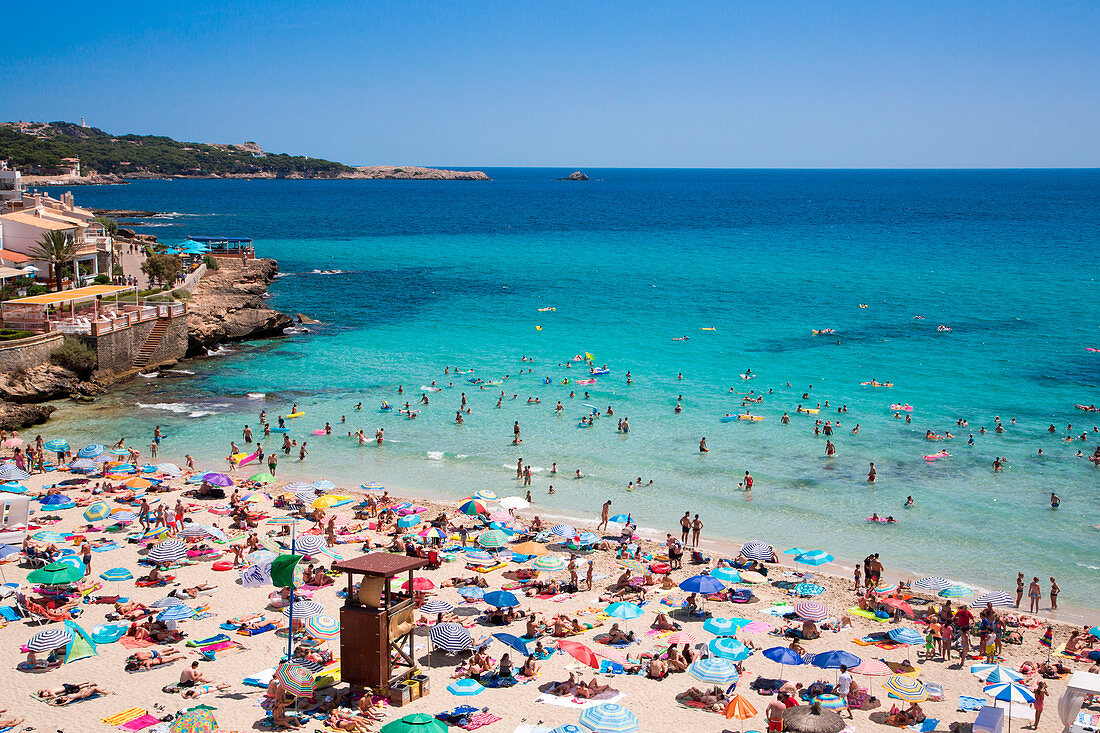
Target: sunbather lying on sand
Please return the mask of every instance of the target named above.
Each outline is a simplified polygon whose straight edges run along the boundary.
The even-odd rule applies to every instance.
[[[78,684],[64,684],[60,687],[38,690],[38,696],[52,705],[63,706],[75,701],[89,698],[99,694],[110,694],[93,682],[85,682]]]
[[[692,686],[684,694],[691,700],[706,705],[708,709],[717,711],[724,709],[726,701],[724,692],[720,687],[716,687],[705,690],[701,690]]]
[[[125,667],[126,671],[135,671],[141,669],[150,669],[154,667],[173,662],[183,658],[183,654],[173,648],[168,648],[162,651],[154,650],[139,650],[130,655],[126,660]]]
[[[674,631],[682,629],[679,623],[673,622],[665,613],[658,613],[652,627],[659,630]]]

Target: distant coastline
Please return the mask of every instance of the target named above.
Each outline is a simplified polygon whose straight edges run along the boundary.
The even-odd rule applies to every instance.
[[[133,180],[162,180],[181,179],[204,180],[230,179],[285,180],[411,180],[492,181],[490,177],[482,171],[466,171],[430,168],[417,166],[360,166],[349,172],[314,175],[298,173],[278,174],[271,172],[234,173],[205,175],[167,175],[139,172],[125,176],[106,174],[47,176],[23,175],[24,185],[35,186],[114,185],[126,184]]]

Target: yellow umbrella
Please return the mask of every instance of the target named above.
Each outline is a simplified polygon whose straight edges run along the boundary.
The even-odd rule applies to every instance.
[[[311,506],[314,508],[326,509],[331,507],[335,504],[345,501],[350,497],[331,495],[325,495],[313,501]]]
[[[736,718],[741,721],[751,718],[757,714],[757,711],[746,698],[738,694],[733,697],[726,706],[724,713],[727,719]]]
[[[527,541],[514,546],[512,550],[516,553],[523,555],[544,557],[548,552],[545,546],[539,543],[532,541]]]

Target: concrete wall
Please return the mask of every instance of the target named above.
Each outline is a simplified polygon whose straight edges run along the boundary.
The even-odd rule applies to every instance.
[[[61,344],[64,335],[58,333],[38,335],[23,339],[4,342],[0,342],[0,371],[5,372],[20,369],[27,369],[49,361],[49,353]]]
[[[158,320],[152,320],[135,324],[131,327],[86,340],[96,348],[98,360],[97,375],[103,377],[116,376],[131,370],[135,359]],[[147,366],[149,367],[182,359],[186,353],[188,342],[188,318],[184,316],[170,319],[168,328]]]

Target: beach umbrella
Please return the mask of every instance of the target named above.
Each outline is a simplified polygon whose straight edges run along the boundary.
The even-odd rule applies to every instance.
[[[1007,607],[1014,606],[1014,601],[1005,591],[990,591],[980,595],[972,601],[972,605],[983,607],[988,604],[990,604],[995,607]]]
[[[276,478],[268,472],[260,472],[250,477],[249,480],[256,483],[266,484],[275,482]]]
[[[334,639],[340,636],[340,622],[335,618],[328,615],[319,615],[305,619],[304,626],[307,633],[317,639],[324,640]]]
[[[846,700],[835,694],[822,694],[814,698],[814,702],[818,703],[822,709],[831,710],[845,709],[847,706]]]
[[[496,558],[491,554],[483,550],[477,549],[467,550],[465,555],[467,562],[476,565],[490,565],[496,563]]]
[[[889,676],[893,674],[893,670],[883,661],[876,659],[864,659],[856,668],[851,670],[854,673],[871,677],[882,676]]]
[[[753,571],[741,571],[740,574],[742,583],[751,584],[761,584],[767,582],[767,578],[763,574]]]
[[[502,590],[500,591],[492,591],[485,594],[483,600],[486,604],[499,608],[505,608],[519,606],[519,599],[511,592]]]
[[[479,600],[484,597],[485,593],[484,589],[477,587],[465,587],[460,589],[456,592],[469,602],[473,602]]]
[[[815,601],[801,601],[795,604],[795,613],[801,618],[814,621],[820,621],[829,617],[828,609],[822,604]]]
[[[168,528],[163,526],[148,530],[138,539],[142,540],[155,539],[168,533]],[[152,516],[150,516],[150,521],[152,521]],[[152,515],[152,511],[148,514]]]
[[[115,511],[108,517],[112,523],[120,523],[136,521],[138,519],[138,515],[134,512],[122,510],[124,511]]]
[[[323,479],[312,483],[311,485],[315,490],[325,491],[336,488],[335,484],[328,480]]]
[[[224,487],[232,486],[234,483],[230,477],[222,473],[211,472],[202,474],[202,480],[207,483],[213,486]]]
[[[53,543],[65,542],[67,540],[67,536],[53,531],[40,531],[32,535],[32,539],[42,542]]]
[[[586,729],[582,728],[577,725],[571,724],[564,724],[566,725],[559,726],[549,731],[549,733],[589,733]]]
[[[293,493],[294,498],[305,505],[309,505],[316,497],[315,491],[310,490],[306,490],[304,491],[298,491]]]
[[[709,575],[700,574],[688,578],[679,584],[680,589],[690,593],[710,594],[719,592],[726,587],[721,581]]]
[[[740,721],[746,720],[756,715],[757,711],[746,698],[739,694],[732,697],[725,707],[724,714],[727,719],[732,719],[736,718]],[[743,724],[740,729],[743,730]]]
[[[574,538],[574,543],[578,546],[586,546],[593,545],[600,542],[601,538],[592,532],[582,532]]]
[[[546,555],[548,551],[543,544],[531,541],[527,541],[516,545],[512,547],[513,552],[523,555],[540,557]]]
[[[71,498],[63,494],[52,494],[40,499],[40,503],[44,506],[50,506],[60,508],[73,506],[73,502]]]
[[[819,566],[828,563],[833,562],[835,558],[830,554],[822,550],[813,550],[798,555],[794,558],[794,562],[801,564],[813,566]]]
[[[1022,685],[1011,682],[1001,682],[1003,683],[990,684],[983,688],[983,692],[988,696],[997,701],[1026,704],[1034,703],[1035,699],[1033,693],[1027,688]]]
[[[460,623],[444,622],[431,626],[429,630],[429,640],[437,647],[441,648],[450,653],[454,653],[472,648],[474,644],[473,639],[468,630],[464,628]]]
[[[719,657],[709,657],[692,663],[688,668],[688,673],[696,679],[707,684],[726,686],[738,680],[739,675],[733,663],[727,659]]]
[[[180,604],[169,607],[157,615],[157,620],[162,622],[186,620],[194,616],[196,612],[190,607],[184,604]]]
[[[503,633],[492,634],[496,639],[525,656],[529,656],[529,650],[527,644],[521,638],[511,634]]]
[[[905,615],[910,618],[915,618],[915,613],[910,605],[903,600],[895,598],[885,598],[880,600],[880,603],[885,606],[896,609]]]
[[[312,555],[324,552],[328,550],[327,541],[325,537],[320,535],[301,535],[292,540],[292,554]]]
[[[926,700],[928,696],[927,690],[923,684],[917,680],[903,675],[893,675],[887,679],[884,685],[889,694],[894,697],[909,702],[921,702]]]
[[[898,583],[882,583],[875,587],[874,592],[878,594],[887,594],[896,591],[898,587]]]
[[[797,652],[787,647],[773,647],[763,651],[762,655],[768,659],[781,665],[781,677],[784,666],[789,665],[795,666],[807,663]]]
[[[387,724],[380,729],[379,733],[446,733],[448,726],[441,721],[430,715],[422,713],[417,713],[402,717]]]
[[[164,463],[156,465],[156,470],[162,473],[178,476],[182,473],[182,469],[175,464],[169,463]]]
[[[104,502],[95,502],[86,508],[82,515],[86,521],[91,522],[99,521],[104,519],[110,515],[110,507]]]
[[[440,599],[432,599],[423,604],[420,608],[421,613],[428,615],[451,612],[455,610],[455,606],[444,600]]]
[[[184,604],[184,601],[178,597],[169,595],[156,601],[149,606],[152,608],[156,608],[160,609]]]
[[[748,619],[738,618],[709,618],[704,621],[703,629],[719,636],[733,636],[742,628],[752,623]]]
[[[76,555],[69,555],[64,557],[63,557],[56,561],[57,564],[66,564],[78,569],[82,574],[86,571],[86,567],[81,559]]]
[[[78,459],[71,462],[69,466],[70,471],[77,473],[89,473],[97,469],[97,465],[95,461],[87,459]]]
[[[765,542],[753,540],[746,543],[742,546],[739,554],[746,558],[760,562],[770,562],[774,553],[772,546]]]
[[[476,516],[483,513],[487,513],[487,508],[482,502],[475,500],[470,500],[463,503],[458,507],[458,511],[469,516]]]
[[[153,482],[144,478],[136,477],[127,480],[124,485],[130,488],[139,489],[146,489],[152,486]]]
[[[919,645],[924,643],[925,639],[924,635],[914,629],[902,627],[898,627],[890,630],[887,635],[894,641],[900,644],[909,645]]]
[[[499,498],[494,492],[487,490],[483,490],[476,492],[473,496],[473,498],[483,501],[489,502],[490,501],[495,501]]]
[[[636,572],[641,573],[645,571],[645,566],[641,563],[635,560],[629,559],[631,560],[617,560],[617,564],[621,567],[629,570],[632,572]]]
[[[740,574],[735,568],[719,567],[710,572],[711,576],[728,583],[736,583],[740,582]]]
[[[820,595],[825,592],[825,588],[820,585],[809,583],[798,583],[793,589],[796,594],[802,597],[808,597]]]
[[[292,662],[283,662],[276,669],[275,676],[279,684],[288,692],[298,697],[310,697],[313,692],[315,679],[312,671],[303,665]]]
[[[516,496],[509,496],[499,500],[499,505],[506,509],[523,509],[528,507],[531,505],[524,498]]]
[[[176,716],[169,726],[168,733],[214,733],[219,727],[213,715],[214,708],[204,705],[198,705],[192,708],[178,712]]]
[[[708,645],[709,649],[715,656],[733,661],[742,661],[748,658],[752,654],[752,650],[736,639],[729,637],[713,639]]]
[[[618,514],[609,518],[609,522],[621,523],[625,524],[633,521],[631,514]]]
[[[973,594],[973,592],[970,588],[960,585],[953,585],[938,592],[938,596],[946,598],[953,598],[969,596]]]
[[[565,539],[571,539],[576,536],[577,532],[575,528],[568,525],[560,524],[551,528],[550,533],[557,537]]]
[[[26,442],[21,438],[16,437],[6,438],[3,443],[3,447],[10,448],[15,448],[20,447]]]
[[[20,469],[14,464],[8,464],[0,467],[0,481],[23,481],[30,478],[30,474],[24,470]]]
[[[170,539],[161,542],[151,548],[146,555],[147,560],[154,563],[173,563],[177,562],[185,557],[187,551],[186,546],[180,539]]]
[[[936,576],[932,576],[919,579],[912,584],[915,586],[933,592],[938,592],[953,585],[949,580]]]
[[[412,514],[398,518],[397,526],[401,528],[406,528],[414,526],[420,523],[420,516],[417,514]]]
[[[639,730],[640,726],[637,717],[630,711],[617,703],[604,703],[599,705],[586,708],[582,711],[579,723],[597,733],[632,733]]]
[[[127,449],[120,447],[116,447],[109,451],[108,450],[108,454],[113,456],[120,457],[125,457],[129,455],[129,451]]]
[[[688,632],[679,631],[674,633],[664,639],[664,643],[677,645],[682,644],[695,644],[699,641],[694,635]]]
[[[435,584],[429,579],[423,576],[419,576],[412,579],[412,591],[427,591],[435,588]],[[405,591],[409,591],[409,581],[405,581],[400,588]]]
[[[418,536],[431,540],[437,539],[442,540],[447,539],[447,534],[437,527],[429,527],[418,533]]]
[[[72,631],[66,627],[56,627],[47,629],[39,632],[32,636],[25,645],[29,652],[41,653],[54,650],[66,645],[73,640],[74,636]]]
[[[9,481],[0,484],[0,492],[19,494],[23,494],[28,491],[28,487],[16,481]]]
[[[69,450],[70,446],[67,440],[60,439],[52,439],[44,444],[44,449],[57,453],[63,453]]]
[[[62,585],[75,582],[81,579],[84,574],[83,569],[78,569],[72,565],[67,563],[56,562],[30,572],[27,576],[27,581],[32,584],[51,585]]]
[[[611,604],[606,607],[605,612],[609,617],[625,620],[630,620],[638,618],[644,614],[643,608],[633,603],[627,602],[617,602]]]
[[[488,530],[480,534],[477,543],[483,547],[492,548],[502,547],[508,543],[508,536],[503,532],[499,530]]]
[[[104,445],[98,444],[90,444],[80,448],[77,452],[78,458],[93,459],[104,453],[106,449]]]
[[[558,648],[571,656],[578,661],[594,669],[599,669],[600,665],[599,661],[592,649],[581,643],[567,640],[559,639],[557,643]]]
[[[831,710],[825,710],[818,704],[790,707],[783,712],[783,730],[793,733],[840,733],[846,726],[845,721],[836,713]]]
[[[477,681],[471,678],[464,678],[455,681],[447,687],[448,691],[457,696],[473,696],[481,693],[485,688]]]
[[[298,482],[290,482],[284,485],[283,489],[288,492],[307,491],[312,491],[313,487],[312,483],[296,481]]]
[[[320,603],[310,600],[295,601],[291,606],[284,608],[283,615],[289,618],[293,616],[294,620],[299,621],[304,621],[310,618],[325,615],[324,608]]]
[[[99,577],[106,581],[112,581],[116,583],[116,594],[118,590],[118,583],[124,581],[132,580],[134,577],[132,573],[129,569],[122,567],[116,567],[103,572]]]
[[[567,563],[559,557],[547,555],[536,559],[532,564],[533,567],[541,571],[554,572],[563,570],[567,567]]]
[[[265,520],[264,524],[270,526],[295,526],[300,520],[297,518],[286,516],[280,516],[278,517],[272,517]]]
[[[857,667],[862,661],[860,657],[843,650],[831,650],[812,655],[809,661],[813,666],[824,669],[838,669],[842,665],[851,669]]]
[[[349,497],[337,495],[325,495],[313,500],[311,506],[316,509],[317,508],[325,509],[330,508],[334,505],[348,500]],[[409,516],[418,516],[414,514]]]
[[[1017,681],[1022,679],[1023,675],[1011,668],[1000,665],[990,664],[972,665],[969,671],[977,677],[984,680],[990,685]]]

